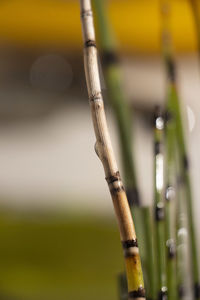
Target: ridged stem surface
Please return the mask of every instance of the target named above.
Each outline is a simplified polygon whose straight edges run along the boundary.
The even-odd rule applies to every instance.
[[[84,60],[86,79],[93,123],[96,139],[95,150],[103,165],[107,182],[109,187],[113,202],[118,223],[124,254],[128,285],[129,299],[136,299],[145,298],[145,294],[141,264],[134,225],[126,195],[120,176],[114,154],[107,125],[101,89],[97,57],[97,52],[91,4],[91,0],[80,0],[82,27],[84,43]]]

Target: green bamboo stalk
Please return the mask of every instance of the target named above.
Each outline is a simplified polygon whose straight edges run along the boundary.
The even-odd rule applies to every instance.
[[[189,269],[188,260],[189,259],[188,254],[189,249],[188,240],[188,232],[186,208],[186,201],[182,201],[185,199],[185,185],[183,179],[182,181],[181,165],[179,157],[178,145],[176,140],[175,151],[175,155],[176,159],[175,163],[176,167],[176,202],[177,207],[176,210],[176,223],[177,245],[177,281],[178,295],[179,299],[185,299],[190,292],[191,288],[191,279],[188,273]]]
[[[166,158],[166,175],[165,173],[166,178],[165,180],[166,184],[165,199],[166,200],[165,207],[165,216],[166,240],[167,254],[166,258],[167,262],[167,275],[168,297],[169,300],[173,300],[177,299],[178,294],[177,293],[177,289],[176,258],[176,226],[175,217],[174,213],[176,208],[175,201],[175,182],[176,178],[175,165],[175,121],[172,115],[172,108],[173,104],[170,97],[168,97],[166,112],[165,133]]]
[[[104,0],[93,0],[93,4],[96,18],[95,17],[97,27],[103,60],[103,64],[106,83],[108,90],[109,100],[114,112],[118,129],[122,163],[123,168],[128,199],[135,222],[138,239],[140,245],[143,270],[147,264],[147,276],[144,277],[149,279],[145,283],[148,298],[155,299],[155,276],[151,276],[154,271],[152,236],[152,222],[144,222],[144,220],[150,220],[151,216],[150,209],[141,207],[141,203],[137,184],[132,145],[132,113],[122,87],[121,82],[121,75],[119,63],[117,55],[116,42],[110,26],[108,17],[106,13],[105,2]]]
[[[166,269],[166,251],[165,244],[166,240],[165,235],[165,211],[164,194],[163,196],[164,188],[164,158],[163,149],[164,127],[164,119],[161,112],[160,107],[156,107],[154,117],[154,145],[155,149],[154,162],[154,187],[155,193],[154,200],[155,222],[156,247],[157,255],[157,271],[158,275],[157,294],[158,299],[167,299],[167,292]]]
[[[99,41],[103,64],[104,74],[109,96],[108,99],[113,109],[118,129],[120,145],[121,157],[126,189],[129,200],[129,203],[133,203],[139,206],[140,202],[139,195],[137,185],[136,173],[135,168],[132,145],[133,140],[132,129],[132,113],[122,87],[121,73],[120,69],[118,56],[116,51],[117,45],[106,14],[105,1],[103,0],[93,0],[93,4],[94,8],[97,32],[98,32]]]
[[[187,282],[189,278],[188,277],[188,267],[186,263],[187,251],[188,251],[187,246],[188,241],[187,238],[188,234],[186,218],[185,208],[183,204],[184,194],[184,185],[181,179],[182,175],[180,173],[180,165],[178,160],[176,160],[177,176],[176,197],[177,203],[176,216],[176,220],[177,242],[177,286],[178,298],[181,299],[185,299],[188,293],[188,286]]]
[[[118,169],[110,138],[105,115],[98,65],[97,58],[97,52],[91,4],[91,0],[80,0],[81,10],[81,15],[83,35],[84,45],[84,59],[85,71],[90,105],[96,139],[95,150],[103,165],[107,182],[110,190],[116,215],[118,222],[121,240],[124,251],[124,255],[128,285],[129,300],[145,298],[145,292],[143,279],[143,275],[135,230],[131,213],[124,187]]]
[[[187,214],[189,229],[189,242],[190,248],[192,269],[193,283],[193,293],[194,299],[200,299],[200,281],[197,250],[195,228],[193,218],[192,198],[190,177],[189,172],[189,168],[188,157],[185,142],[184,132],[182,119],[179,98],[177,90],[176,75],[176,69],[174,61],[173,52],[173,45],[169,27],[170,4],[170,0],[161,1],[161,9],[163,18],[162,41],[163,55],[167,73],[168,77],[168,84],[169,96],[173,104],[172,106],[173,110],[173,116],[176,122],[176,127],[175,127],[177,143],[178,152],[178,156],[180,161],[180,168],[182,176],[182,181],[184,182],[185,188],[186,201],[187,209]]]
[[[125,274],[124,273],[120,273],[122,274],[119,274],[118,279],[119,297],[119,300],[128,300],[128,292],[127,279]]]
[[[191,257],[192,270],[193,284],[193,293],[194,299],[200,299],[199,271],[198,262],[198,258],[196,240],[195,228],[194,224],[193,215],[192,198],[191,185],[189,171],[189,165],[187,153],[185,143],[182,120],[180,106],[177,91],[174,85],[171,88],[171,95],[173,99],[174,105],[174,113],[176,121],[176,136],[178,147],[178,151],[180,163],[180,170],[182,178],[181,179],[184,184],[184,188],[186,201],[187,212],[188,224],[189,242]]]
[[[145,231],[144,232],[144,240],[146,241],[143,247],[145,247],[146,253],[146,279],[145,283],[147,287],[147,298],[151,300],[156,299],[156,283],[157,277],[155,273],[155,266],[154,247],[155,247],[154,242],[155,244],[153,228],[152,212],[152,208],[150,207],[143,207],[142,210],[141,216],[143,219]],[[142,243],[140,243],[141,245],[142,247]],[[149,229],[149,230],[146,229],[150,228]]]

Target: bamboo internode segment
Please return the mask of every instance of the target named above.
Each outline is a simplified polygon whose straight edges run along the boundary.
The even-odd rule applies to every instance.
[[[107,125],[105,114],[100,82],[97,57],[97,53],[94,27],[93,22],[93,18],[90,0],[80,0],[83,35],[85,45],[84,50],[84,61],[86,78],[89,98],[93,122],[96,138],[95,150],[103,165],[107,182],[110,190],[119,226],[121,239],[124,251],[128,284],[129,299],[137,299],[145,297],[145,293],[140,259],[136,236],[135,230],[129,206],[124,188],[120,176],[112,147]]]
[[[108,100],[113,110],[118,130],[118,132],[122,164],[124,178],[124,182],[126,189],[128,201],[130,206],[137,205],[141,205],[140,200],[137,183],[132,143],[133,139],[132,121],[133,113],[129,106],[122,86],[121,73],[115,38],[110,25],[108,17],[106,13],[108,9],[107,1],[103,0],[94,0],[93,4],[96,20],[96,26],[99,37],[100,52],[102,57],[104,74],[108,93]],[[135,222],[136,229],[137,231],[137,225]]]

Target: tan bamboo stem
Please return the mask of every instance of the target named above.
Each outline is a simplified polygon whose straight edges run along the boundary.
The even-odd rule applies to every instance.
[[[83,37],[84,41],[84,62],[86,79],[93,123],[96,139],[95,150],[103,165],[107,182],[109,187],[112,198],[119,227],[122,244],[124,251],[126,270],[128,285],[129,299],[136,299],[145,298],[145,294],[141,264],[134,225],[126,195],[120,176],[111,143],[106,120],[102,95],[101,90],[97,57],[97,52],[94,27],[93,21],[93,17],[90,0],[80,0]]]

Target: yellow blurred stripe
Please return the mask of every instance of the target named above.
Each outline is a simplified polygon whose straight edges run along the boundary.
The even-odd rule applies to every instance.
[[[50,46],[65,47],[70,51],[78,50],[82,47],[81,32],[81,27],[79,15],[79,1],[75,0],[68,1],[60,0],[8,0],[0,3],[0,43],[6,42],[34,47],[46,47]],[[157,53],[160,49],[160,37],[161,23],[159,7],[159,0],[114,0],[109,2],[109,12],[114,29],[122,51],[144,53]],[[172,3],[172,12],[170,22],[174,40],[177,52],[190,52],[196,50],[196,36],[194,22],[189,4],[189,0],[174,0]]]

